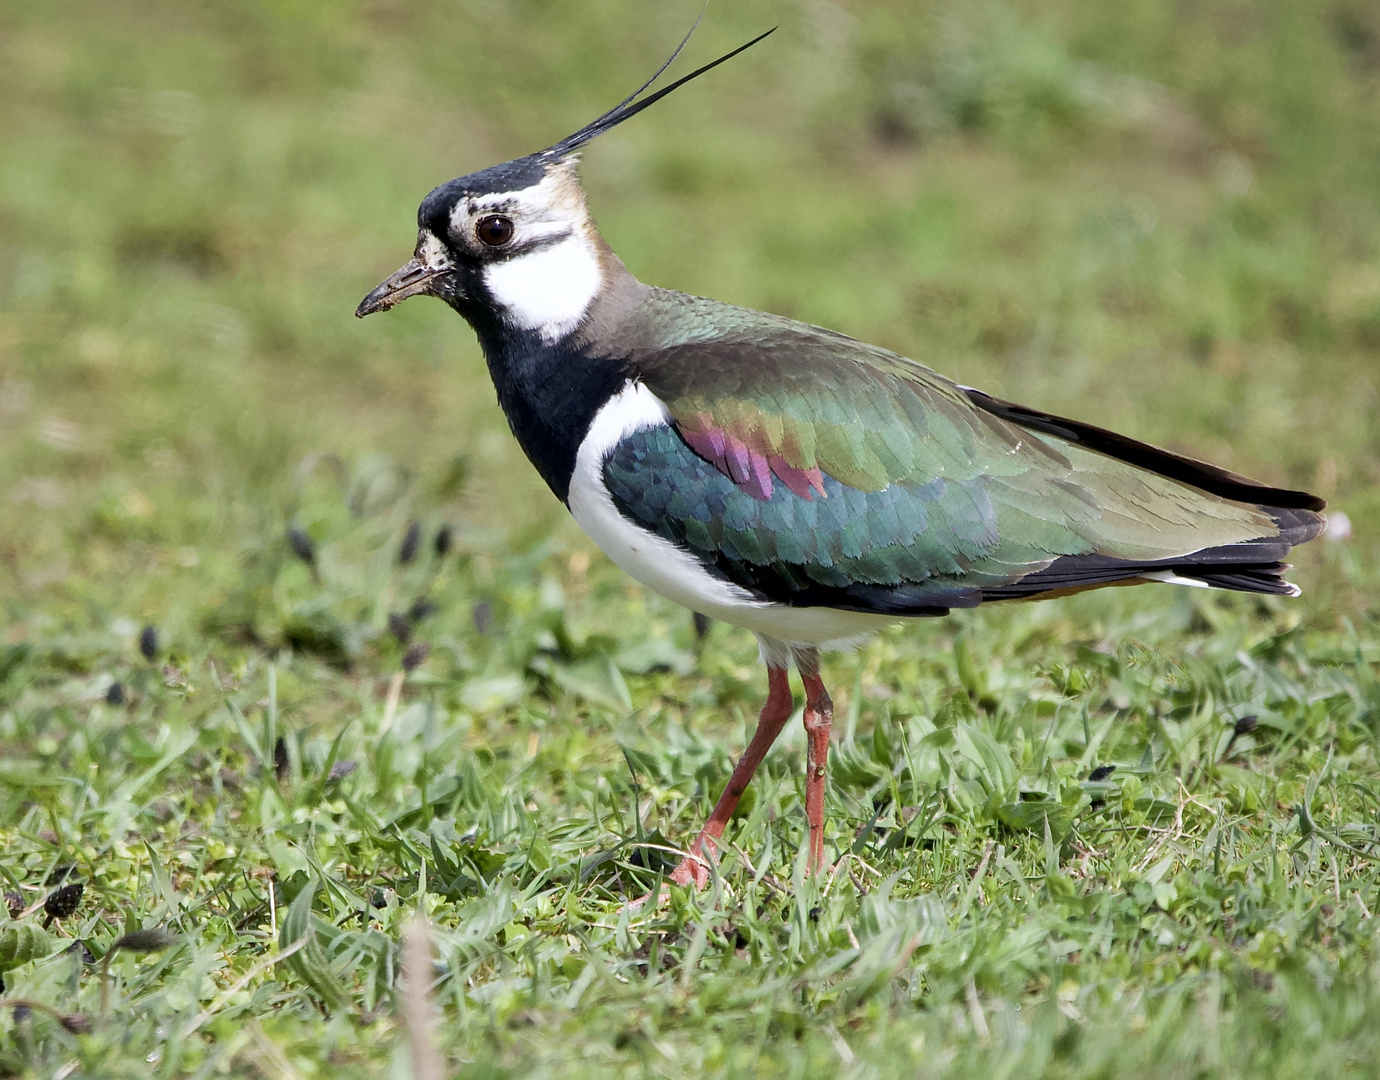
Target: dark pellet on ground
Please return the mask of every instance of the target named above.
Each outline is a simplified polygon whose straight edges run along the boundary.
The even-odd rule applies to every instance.
[[[430,651],[430,645],[425,642],[417,642],[408,648],[403,660],[403,671],[411,672],[421,665],[428,658]]]
[[[95,962],[95,957],[83,940],[77,939],[65,950],[65,954],[70,955],[80,955],[83,963],[87,964],[91,964]]]
[[[50,893],[44,902],[45,927],[56,919],[61,920],[69,917],[78,910],[84,891],[84,883],[77,882],[63,886]]]
[[[493,627],[494,620],[492,606],[488,602],[482,601],[474,605],[472,613],[473,624],[477,632],[483,635],[487,635]]]
[[[290,549],[297,558],[308,564],[313,564],[316,552],[315,543],[311,536],[304,530],[296,526],[290,526],[285,533]]]
[[[437,610],[436,605],[428,599],[420,598],[409,607],[408,617],[414,624],[422,621],[434,614]]]
[[[329,772],[327,780],[332,782],[340,780],[354,772],[359,767],[356,762],[349,760],[342,760],[334,763]]]
[[[125,688],[121,682],[116,681],[111,683],[107,689],[105,696],[105,702],[110,705],[115,706],[119,706],[125,704],[127,699]]]
[[[449,525],[442,525],[437,532],[434,541],[434,549],[437,557],[444,557],[451,551],[453,544],[453,531]]]
[[[399,562],[404,565],[410,564],[416,557],[420,544],[422,533],[421,523],[414,520],[409,526],[399,549]]]
[[[1090,782],[1101,782],[1106,780],[1112,775],[1116,768],[1116,765],[1103,765],[1096,768],[1092,771],[1088,778]]]
[[[412,626],[407,616],[399,613],[389,613],[388,618],[388,626],[391,633],[401,644],[405,645],[411,640]]]
[[[144,658],[151,661],[157,657],[159,650],[159,636],[156,628],[152,624],[144,626],[139,638],[139,649]]]

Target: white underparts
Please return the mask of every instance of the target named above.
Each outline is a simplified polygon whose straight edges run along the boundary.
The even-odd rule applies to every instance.
[[[627,519],[614,504],[602,476],[606,458],[621,440],[642,429],[667,425],[669,419],[664,405],[644,384],[630,382],[599,410],[578,450],[567,501],[575,520],[605,553],[627,573],[672,601],[705,613],[755,605],[757,601],[743,589],[710,575],[693,555]]]
[[[558,340],[577,328],[601,287],[602,277],[596,249],[579,231],[572,231],[566,238],[484,268],[485,282],[492,299],[510,323],[521,329],[536,331],[549,343]]]
[[[578,451],[567,500],[575,520],[603,551],[630,576],[675,603],[785,645],[836,647],[849,644],[898,620],[891,617],[819,607],[793,607],[759,600],[742,588],[711,573],[695,555],[629,520],[617,509],[603,480],[603,466],[617,443],[638,430],[670,423],[664,404],[642,384],[630,382],[598,411]],[[769,642],[763,641],[763,656],[767,656]]]

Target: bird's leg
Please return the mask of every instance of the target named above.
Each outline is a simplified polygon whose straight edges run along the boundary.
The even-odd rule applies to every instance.
[[[769,694],[760,714],[759,723],[744,753],[738,762],[726,787],[702,830],[670,877],[671,881],[681,885],[693,882],[702,889],[710,880],[705,856],[714,857],[714,842],[720,838],[756,770],[794,711],[794,705],[789,685],[787,668],[768,666]]]
[[[817,672],[817,657],[815,665],[801,664],[806,700],[803,718],[808,740],[807,753],[806,808],[809,833],[809,865],[812,871],[820,871],[824,866],[824,838],[823,834],[826,769],[833,711],[832,700]]]

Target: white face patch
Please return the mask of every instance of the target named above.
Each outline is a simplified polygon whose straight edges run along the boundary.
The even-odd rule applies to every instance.
[[[577,328],[602,285],[602,275],[594,246],[578,230],[563,240],[486,267],[484,271],[485,282],[492,298],[512,324],[522,329],[537,331],[548,343],[558,340]]]
[[[452,244],[475,253],[484,263],[483,275],[488,294],[504,320],[519,329],[537,331],[545,341],[555,342],[577,328],[603,284],[596,237],[577,178],[573,158],[550,165],[540,182],[523,189],[460,198],[452,210],[449,222]],[[511,240],[502,246],[486,250],[475,234],[476,223],[492,212],[510,218],[513,228]]]

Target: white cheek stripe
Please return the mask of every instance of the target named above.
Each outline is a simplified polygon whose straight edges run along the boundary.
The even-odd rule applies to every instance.
[[[467,221],[487,210],[495,209],[508,211],[523,217],[540,216],[550,211],[556,183],[555,178],[548,176],[537,184],[524,189],[468,197],[457,203],[452,212],[452,227],[462,227]]]
[[[453,234],[471,237],[474,221],[488,210],[495,209],[510,215],[518,226],[518,240],[525,241],[569,229],[573,221],[584,220],[583,204],[577,201],[572,203],[567,189],[571,178],[560,174],[551,174],[535,185],[518,191],[495,193],[461,199],[451,211],[450,226]]]
[[[486,267],[484,273],[485,282],[491,296],[509,322],[521,329],[537,331],[548,343],[558,340],[577,328],[602,285],[602,276],[596,251],[591,243],[577,232],[565,240]]]
[[[667,425],[670,419],[663,403],[643,384],[630,382],[598,411],[578,451],[567,497],[572,516],[597,545],[630,576],[675,603],[720,620],[787,643],[826,647],[848,644],[897,620],[890,617],[818,607],[799,608],[762,601],[738,586],[713,575],[693,554],[626,519],[614,504],[602,477],[605,458],[619,442],[640,429]]]

